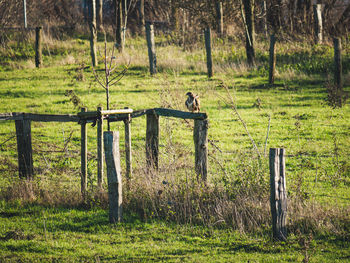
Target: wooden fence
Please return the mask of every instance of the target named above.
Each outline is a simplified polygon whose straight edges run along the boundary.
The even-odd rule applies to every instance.
[[[134,111],[130,109],[104,110],[100,107],[95,111],[88,111],[84,107],[78,114],[56,115],[51,114],[13,113],[4,113],[0,114],[0,121],[11,120],[15,120],[17,142],[19,177],[30,178],[33,176],[33,169],[31,123],[32,121],[41,122],[74,122],[81,125],[81,191],[83,196],[85,196],[87,188],[87,123],[96,123],[97,127],[97,157],[98,161],[97,170],[97,177],[98,187],[102,188],[104,169],[103,161],[104,157],[103,144],[103,120],[110,122],[123,121],[125,126],[126,176],[128,180],[132,175],[131,148],[131,132],[130,123],[132,119],[146,115],[147,117],[146,142],[146,153],[147,163],[150,167],[158,169],[159,141],[159,117],[161,116],[195,120],[194,138],[195,148],[195,160],[196,174],[206,181],[207,176],[207,163],[208,153],[207,149],[208,139],[207,135],[208,121],[206,113],[194,113],[162,108],[149,109]]]

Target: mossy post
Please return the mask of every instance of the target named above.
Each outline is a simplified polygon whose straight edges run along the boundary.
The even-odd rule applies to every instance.
[[[285,150],[280,148],[270,148],[269,160],[270,174],[270,200],[272,220],[273,239],[281,241],[286,241],[287,234],[286,227],[287,203],[287,191],[286,187],[285,164]]]
[[[317,44],[321,44],[323,41],[323,35],[322,30],[323,32],[322,15],[322,5],[320,4],[315,4],[313,5],[314,21],[314,27],[315,43]]]
[[[85,120],[81,120],[81,167],[81,193],[84,199],[85,199],[86,195],[87,185],[87,131],[86,122]],[[87,110],[87,108],[83,108],[82,107],[81,112],[86,112]]]
[[[270,37],[270,41],[269,58],[269,83],[270,85],[274,84],[275,76],[276,57],[275,50],[275,37],[273,33]]]
[[[42,27],[36,27],[35,31],[36,31],[35,51],[35,64],[37,68],[40,68],[42,64]]]
[[[212,58],[211,41],[211,30],[208,26],[204,31],[205,43],[206,52],[207,66],[207,70],[208,78],[214,77],[213,76],[213,71]]]
[[[198,180],[200,177],[202,181],[205,182],[207,181],[208,163],[208,119],[203,119],[205,120],[194,120],[194,127],[193,136],[195,148],[195,170]]]
[[[109,223],[115,223],[122,221],[122,179],[120,163],[119,140],[119,132],[107,131],[104,134],[104,143],[105,157],[107,169],[108,196],[109,200]]]
[[[23,114],[23,119],[15,121],[17,144],[18,159],[19,177],[22,178],[31,179],[33,175],[33,164],[32,151],[31,128],[31,121],[25,118],[25,114]]]
[[[146,159],[148,168],[158,169],[158,165],[159,145],[159,116],[154,112],[152,113],[147,113],[147,117],[146,138]]]
[[[101,189],[102,189],[104,169],[103,168],[103,137],[102,139],[103,133],[103,117],[101,113],[102,109],[102,107],[98,107],[97,110],[98,117],[97,120],[97,180],[98,188]]]
[[[146,30],[146,35],[148,50],[149,61],[150,69],[150,74],[152,75],[157,73],[157,65],[155,48],[154,33],[154,27],[152,23],[148,21],[147,21],[145,26]]]

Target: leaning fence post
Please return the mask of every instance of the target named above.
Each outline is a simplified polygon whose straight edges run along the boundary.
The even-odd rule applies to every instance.
[[[125,145],[126,163],[126,179],[129,181],[132,175],[132,163],[131,144],[131,121],[131,116],[129,113],[128,116],[126,120],[124,120],[125,136]]]
[[[209,78],[211,78],[213,75],[212,59],[211,44],[211,30],[208,26],[204,31],[205,41],[206,54],[207,62],[207,69],[208,73],[207,73]]]
[[[104,142],[105,156],[107,171],[108,192],[109,202],[109,219],[110,223],[114,223],[122,221],[122,180],[120,164],[119,139],[119,132],[107,131],[104,134]]]
[[[81,192],[84,199],[85,199],[86,195],[87,183],[87,135],[86,122],[85,120],[81,120]],[[81,112],[86,112],[87,110],[87,108],[81,108]]]
[[[275,48],[275,36],[273,33],[270,37],[270,42],[269,59],[269,83],[270,85],[274,84],[275,74],[276,59]]]
[[[42,64],[42,27],[36,27],[36,34],[35,51],[35,63],[37,68],[40,68]]]
[[[278,148],[270,148],[269,160],[270,174],[270,200],[272,220],[272,225],[273,235],[274,239],[282,241],[286,241],[287,234],[286,229],[287,202],[286,178],[285,175],[285,150]]]
[[[150,67],[150,74],[152,75],[157,73],[156,56],[155,48],[154,33],[154,26],[150,22],[146,22],[146,26],[145,24],[146,30],[146,35],[148,50],[149,61]]]
[[[102,140],[103,132],[103,117],[101,113],[102,109],[102,107],[98,107],[97,110],[97,174],[98,188],[100,189],[102,188],[103,178],[103,138]]]
[[[154,112],[152,113],[148,113],[147,116],[146,140],[146,158],[147,164],[149,168],[151,167],[157,169],[158,169],[158,165],[159,143],[159,116]]]
[[[21,178],[25,178],[30,179],[33,175],[33,163],[32,152],[31,129],[31,121],[27,119],[23,113],[23,119],[15,121],[16,131],[17,143],[18,159],[19,175]]]
[[[195,147],[195,169],[198,179],[200,175],[202,180],[202,181],[206,182],[207,180],[208,162],[208,120],[206,119],[204,120],[195,120],[194,123],[194,128],[193,135]]]

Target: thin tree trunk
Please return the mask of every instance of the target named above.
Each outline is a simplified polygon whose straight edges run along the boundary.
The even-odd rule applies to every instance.
[[[142,32],[144,32],[145,22],[144,4],[144,0],[139,0],[138,4],[139,16],[139,20],[141,31]]]
[[[115,20],[116,30],[116,43],[117,47],[120,52],[123,52],[123,47],[124,49],[122,38],[122,0],[114,0],[115,16],[116,22]]]
[[[97,37],[96,18],[96,1],[94,0],[90,0],[88,1],[89,7],[89,18],[90,38],[90,50],[92,62],[93,67],[97,66],[98,62],[97,61],[96,49]]]
[[[247,62],[249,66],[254,66],[255,62],[254,40],[254,36],[255,32],[254,27],[254,0],[243,0],[244,12],[245,33],[246,37],[246,46]]]
[[[96,4],[97,12],[97,26],[99,31],[104,32],[103,21],[103,0],[97,0]]]

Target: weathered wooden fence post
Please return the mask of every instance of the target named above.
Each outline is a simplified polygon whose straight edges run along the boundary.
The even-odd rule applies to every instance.
[[[33,163],[32,152],[31,129],[31,121],[25,118],[27,117],[23,113],[23,119],[15,121],[16,131],[17,143],[18,159],[19,175],[21,178],[25,178],[30,179],[33,175]]]
[[[107,169],[108,192],[109,202],[109,219],[110,223],[114,223],[122,221],[122,180],[120,164],[119,139],[119,132],[107,131],[104,134],[104,141],[105,157]]]
[[[217,25],[218,33],[222,38],[224,31],[223,14],[223,8],[222,3],[223,2],[219,1],[217,3],[216,1],[216,5]]]
[[[270,37],[270,41],[269,58],[269,83],[270,85],[274,84],[275,74],[276,59],[275,48],[275,37],[273,33]]]
[[[314,25],[315,43],[317,44],[321,44],[323,40],[323,36],[322,32],[323,28],[322,21],[322,5],[320,4],[315,4],[313,5],[314,17]]]
[[[154,112],[152,113],[147,113],[147,118],[146,139],[146,159],[148,167],[158,169],[158,165],[159,145],[159,116]]]
[[[98,188],[100,189],[102,188],[103,178],[103,140],[102,135],[103,137],[103,117],[101,113],[102,109],[102,107],[98,107],[97,110],[97,116],[98,114],[97,121],[97,170]]]
[[[197,176],[198,180],[200,175],[202,180],[202,181],[206,182],[207,180],[208,162],[208,120],[206,119],[204,120],[194,120],[194,128],[193,135],[195,147],[195,169]]]
[[[81,192],[84,199],[85,199],[86,195],[87,185],[87,135],[86,122],[85,120],[81,120]],[[82,107],[81,112],[86,112],[87,110],[87,108],[83,108]]]
[[[271,208],[272,222],[273,238],[282,241],[286,241],[287,234],[286,227],[287,203],[286,176],[285,178],[285,150],[278,148],[270,148],[269,160],[270,174],[270,202]]]
[[[35,63],[37,68],[40,68],[42,64],[42,27],[36,27],[36,34],[35,51]]]
[[[208,76],[210,79],[213,75],[212,59],[211,44],[211,30],[208,26],[204,31],[205,41],[206,54],[207,62],[207,68]]]
[[[132,176],[132,163],[131,144],[131,116],[129,113],[128,116],[126,120],[124,120],[125,136],[125,146],[126,164],[126,177],[128,181],[129,181]]]
[[[334,60],[335,64],[334,77],[334,81],[338,91],[341,91],[343,86],[342,75],[342,70],[341,51],[342,47],[341,46],[341,41],[339,38],[335,38],[333,39],[334,45]]]
[[[155,48],[154,33],[154,28],[153,24],[150,23],[152,22],[146,22],[146,26],[145,24],[146,30],[146,35],[148,50],[149,61],[150,67],[150,74],[152,75],[157,73],[157,64]]]

